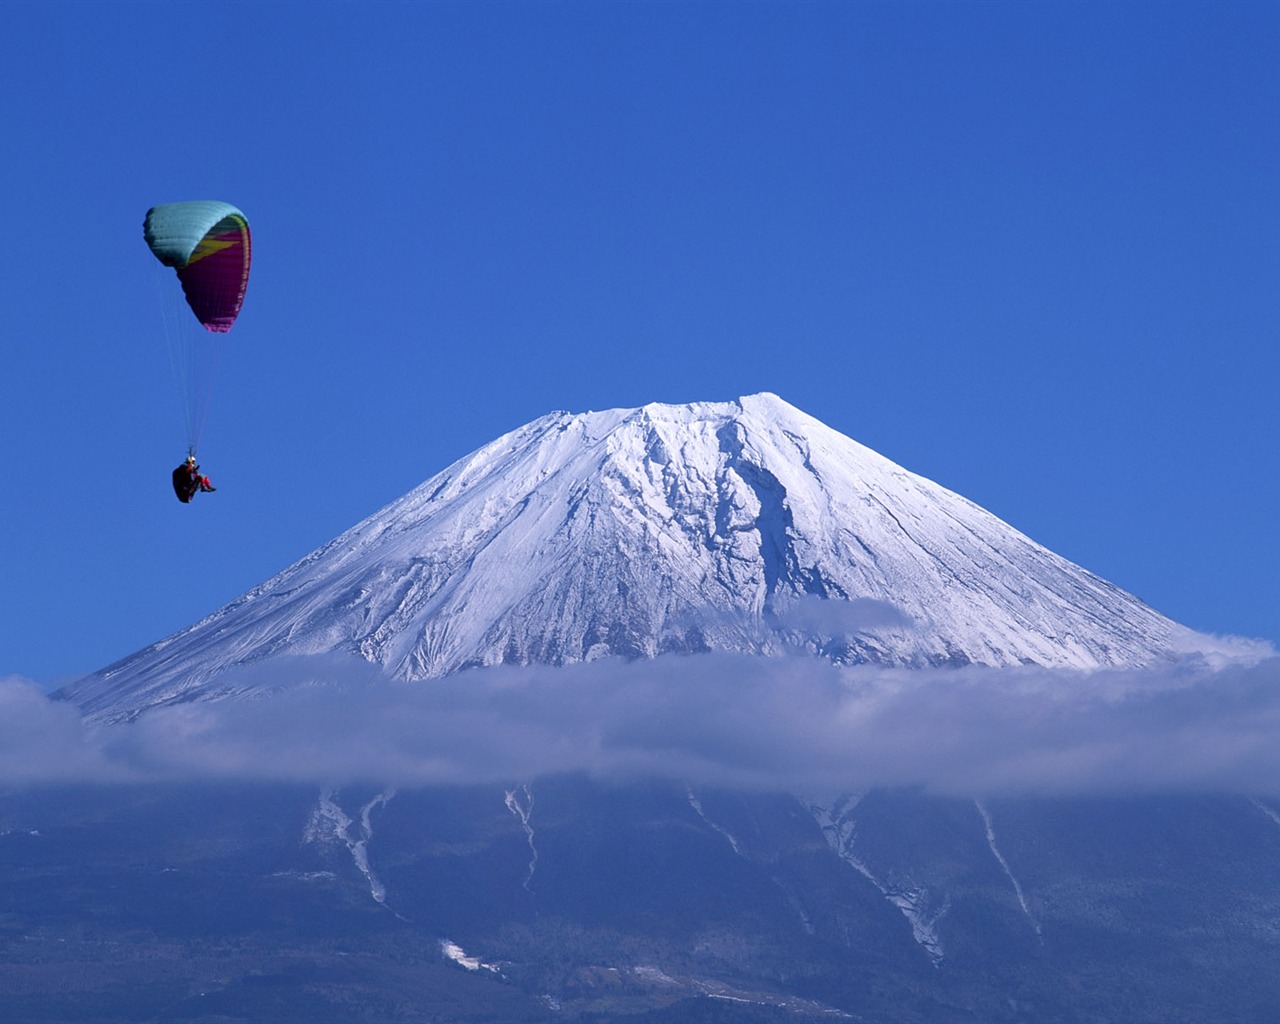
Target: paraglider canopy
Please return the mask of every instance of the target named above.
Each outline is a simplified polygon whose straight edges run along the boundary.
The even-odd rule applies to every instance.
[[[223,333],[230,330],[240,311],[247,286],[251,259],[250,233],[247,218],[236,208],[224,202],[207,200],[158,205],[149,210],[144,221],[144,237],[152,252],[161,263],[175,269],[192,312],[207,331]]]

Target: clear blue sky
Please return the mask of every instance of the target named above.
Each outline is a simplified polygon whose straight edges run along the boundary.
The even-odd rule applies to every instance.
[[[726,398],[768,389],[881,453],[973,499],[1041,542],[1197,629],[1280,639],[1277,442],[1280,438],[1280,6],[1268,4],[42,4],[7,3],[0,18],[0,183],[7,198],[0,315],[0,671],[52,684],[100,667],[213,611],[489,439],[546,412]],[[223,365],[200,456],[220,491],[179,506],[167,480],[186,443],[140,221],[153,203],[218,198],[243,208],[254,228],[254,276]]]

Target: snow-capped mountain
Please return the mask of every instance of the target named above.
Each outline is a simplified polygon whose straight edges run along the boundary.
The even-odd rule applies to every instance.
[[[1149,664],[1185,646],[1192,634],[1107,582],[1050,552],[972,502],[900,467],[767,392],[731,402],[547,415],[483,447],[206,619],[83,680],[67,693],[84,710],[103,717],[126,717],[154,705],[220,696],[216,677],[229,669],[280,654],[352,652],[404,679],[426,679],[483,663],[567,663],[605,656],[646,657],[674,651],[727,650],[773,654],[802,647],[837,661],[902,665],[967,664],[1089,667]]]
[[[323,786],[228,779],[125,786],[5,787],[0,794],[0,888],[12,895],[0,933],[0,985],[9,1019],[184,1020],[260,1019],[268,1002],[280,1020],[342,1019],[357,1004],[375,1019],[664,1022],[880,1021],[889,1024],[1122,1020],[1143,1024],[1270,1023],[1279,1018],[1280,811],[1274,798],[1190,793],[940,796],[918,789],[866,788],[854,772],[845,791],[794,795],[702,781],[582,772],[393,788],[361,767],[350,780],[339,766]],[[337,652],[360,656],[405,680],[429,679],[469,665],[647,657],[667,651],[806,652],[843,663],[1138,666],[1217,646],[1035,543],[968,501],[893,464],[768,394],[735,402],[546,416],[486,446],[209,618],[83,681],[64,694],[99,721],[130,719],[157,705],[234,696],[299,673],[271,671],[273,655]],[[205,716],[150,718],[185,753],[195,753]],[[98,730],[127,753],[138,725]],[[677,728],[659,737],[663,753],[683,742]],[[1095,739],[1109,747],[1133,717]],[[1224,700],[1240,695],[1224,675]]]

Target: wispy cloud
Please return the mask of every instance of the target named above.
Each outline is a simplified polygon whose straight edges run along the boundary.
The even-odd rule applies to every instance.
[[[209,777],[412,784],[500,781],[578,770],[601,776],[655,775],[728,785],[812,790],[911,785],[942,793],[1128,793],[1161,790],[1225,790],[1280,797],[1280,658],[1214,667],[1197,658],[1158,670],[1077,672],[1022,669],[895,670],[835,667],[810,658],[765,658],[708,654],[629,663],[607,661],[573,666],[477,669],[436,681],[403,684],[377,676],[365,662],[302,658],[282,659],[218,681],[239,698],[156,709],[130,724],[95,726],[82,723],[69,705],[48,702],[35,685],[18,679],[0,680],[0,779],[8,782]]]
[[[910,629],[913,625],[911,618],[894,604],[870,598],[857,598],[846,600],[834,600],[812,595],[807,595],[771,612],[773,624],[781,630],[793,629],[809,634],[833,637],[850,637],[886,629]]]
[[[0,677],[0,783],[19,784],[26,782],[72,781],[87,779],[107,779],[115,777],[118,770],[110,761],[74,707],[49,700],[44,690],[36,682],[17,676]]]

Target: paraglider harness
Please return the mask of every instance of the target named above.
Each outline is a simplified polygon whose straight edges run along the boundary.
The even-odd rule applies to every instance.
[[[172,477],[173,488],[178,499],[184,503],[189,503],[197,492],[202,490],[209,491],[216,490],[209,483],[207,477],[203,477],[200,473],[200,468],[196,462],[194,452],[189,452],[187,459],[173,470]]]

